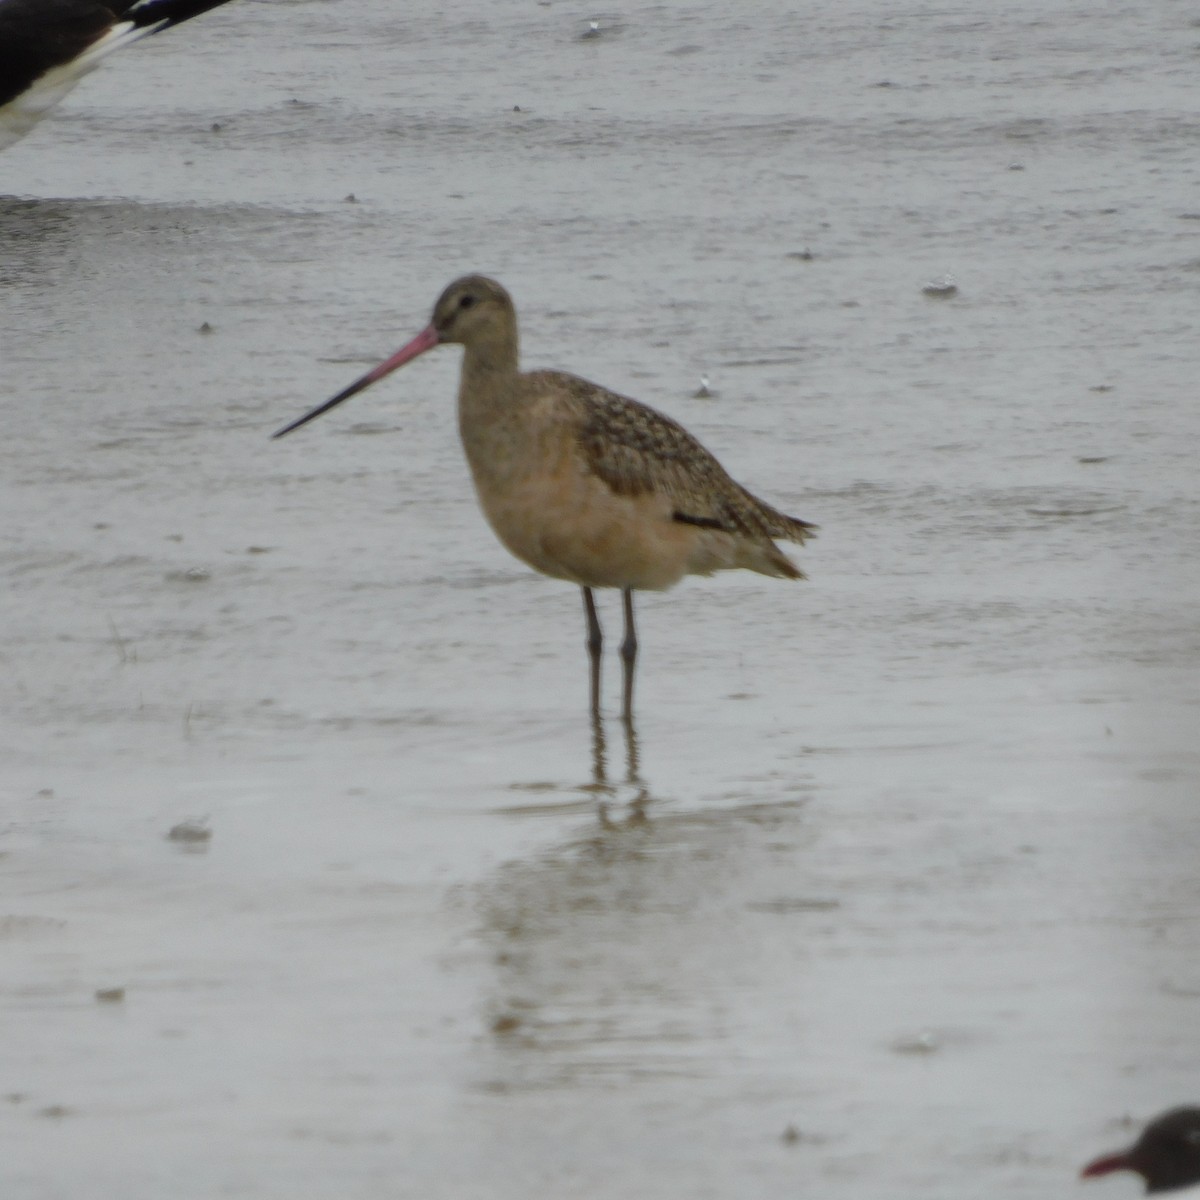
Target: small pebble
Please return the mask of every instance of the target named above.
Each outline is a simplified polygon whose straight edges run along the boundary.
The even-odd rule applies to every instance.
[[[702,374],[700,378],[700,383],[698,388],[693,394],[693,398],[711,398],[714,394],[710,386],[710,382],[708,376]]]
[[[202,567],[193,567],[180,571],[172,571],[165,574],[164,579],[169,582],[196,583],[201,583],[209,581],[212,573],[207,569]]]
[[[958,286],[950,275],[945,275],[940,279],[932,281],[924,285],[922,289],[923,294],[931,298],[944,299],[952,297],[958,294]]]
[[[189,819],[177,824],[170,829],[166,836],[168,840],[184,843],[205,843],[212,839],[212,831],[204,820],[197,820]]]
[[[939,1050],[940,1046],[935,1036],[930,1031],[925,1031],[913,1037],[901,1039],[892,1044],[892,1049],[895,1053],[909,1055],[926,1055],[934,1053]]]
[[[124,987],[115,987],[109,988],[97,989],[94,994],[96,1001],[104,1003],[119,1003],[124,1001],[125,997],[125,991]]]
[[[358,202],[355,193],[348,193],[344,198],[344,202],[353,204]]]
[[[799,1129],[793,1124],[789,1124],[782,1133],[780,1139],[784,1145],[797,1145],[802,1139],[802,1135]]]
[[[209,322],[204,321],[197,331],[202,334],[210,334],[214,332],[214,328]]]
[[[785,256],[791,260],[810,262],[814,260],[814,256],[810,249],[805,248],[804,250],[790,252]]]

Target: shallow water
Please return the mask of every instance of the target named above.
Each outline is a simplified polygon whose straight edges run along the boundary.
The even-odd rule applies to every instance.
[[[0,1173],[7,1197],[687,1197],[1055,1195],[1071,1191],[1078,1164],[1124,1137],[1116,1121],[1197,1097],[1197,562],[1195,273],[1200,262],[1191,17],[1171,7],[1104,10],[1059,3],[957,8],[644,5],[598,14],[545,4],[406,6],[242,1],[113,59],[0,163],[1,563],[5,576],[3,769]],[[416,333],[444,282],[470,269],[497,274],[518,299],[527,364],[564,366],[671,412],[763,497],[822,526],[801,556],[808,584],[727,575],[642,599],[636,764],[610,719],[599,788],[578,594],[510,560],[478,516],[453,425],[456,352],[440,351],[282,443],[266,436]],[[207,822],[208,842],[166,839],[188,817]],[[949,273],[959,291],[943,300],[921,290]],[[619,672],[610,644],[605,699],[615,708]],[[1133,1194],[1119,1176],[1087,1194]]]

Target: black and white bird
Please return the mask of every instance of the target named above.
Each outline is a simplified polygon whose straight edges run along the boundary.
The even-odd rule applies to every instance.
[[[228,0],[0,0],[0,151],[28,134],[47,111],[112,51],[223,4]]]
[[[1149,1122],[1135,1142],[1125,1149],[1096,1158],[1082,1169],[1081,1177],[1090,1178],[1124,1170],[1132,1171],[1142,1176],[1147,1194],[1174,1192],[1200,1196],[1200,1107],[1186,1106],[1169,1110]]]

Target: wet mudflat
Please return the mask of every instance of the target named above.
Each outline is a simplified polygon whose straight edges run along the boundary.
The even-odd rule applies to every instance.
[[[0,165],[0,359],[3,627],[0,1177],[10,1197],[715,1197],[1073,1195],[1075,1168],[1114,1141],[1111,1121],[1195,1097],[1200,969],[1197,707],[1196,268],[1200,255],[1191,95],[1195,34],[1184,13],[1015,6],[1004,16],[859,3],[824,12],[649,6],[603,15],[528,4],[407,9],[244,2],[114,59]],[[471,269],[496,274],[516,296],[527,364],[566,367],[665,409],[765,498],[823,528],[801,556],[808,584],[729,575],[642,599],[636,764],[617,720],[606,722],[599,786],[578,591],[531,575],[497,545],[477,513],[453,420],[458,352],[442,349],[283,443],[267,436],[414,334],[444,282]],[[605,697],[617,710],[619,610],[602,596],[610,647]],[[1119,1176],[1087,1194],[1133,1194]]]

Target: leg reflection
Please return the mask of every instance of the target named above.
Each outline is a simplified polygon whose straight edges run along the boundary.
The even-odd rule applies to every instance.
[[[607,772],[607,739],[602,718],[594,712],[591,719],[592,741],[592,791],[616,791],[615,786],[609,783]],[[638,735],[633,720],[622,719],[622,725],[624,730],[626,753],[626,770],[624,782],[645,791],[645,786],[639,774],[640,760]]]
[[[624,784],[634,791],[628,805],[628,815],[622,820],[613,820],[612,800],[616,798],[620,786],[610,782],[607,773],[607,740],[603,722],[598,713],[592,715],[592,781],[587,789],[600,795],[598,815],[601,825],[606,828],[637,824],[647,820],[647,807],[652,799],[648,788],[639,774],[640,764],[638,736],[633,721],[626,719],[621,722],[624,730],[626,754]]]
[[[646,785],[639,775],[639,746],[638,737],[632,715],[623,720],[626,742],[626,783],[637,790],[629,806],[630,810],[629,823],[635,823],[647,820],[646,807],[652,798]]]
[[[625,733],[626,747],[626,780],[628,784],[641,786],[641,781],[639,774],[639,746],[637,733],[632,717],[622,721]]]
[[[606,737],[601,717],[598,711],[593,710],[591,718],[592,730],[592,789],[598,792],[609,792],[613,790],[607,779],[606,759],[607,755]]]

